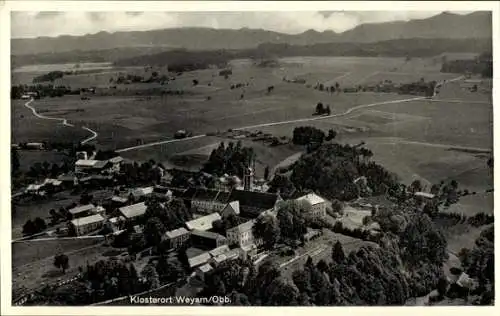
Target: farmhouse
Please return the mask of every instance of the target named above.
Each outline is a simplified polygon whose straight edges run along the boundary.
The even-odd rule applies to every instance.
[[[238,190],[233,190],[230,195],[228,201],[238,201],[240,208],[240,215],[251,218],[255,218],[262,213],[266,211],[275,211],[278,203],[283,200],[279,194],[265,193],[261,192]]]
[[[75,173],[79,173],[96,174],[100,173],[107,169],[111,165],[107,162],[109,161],[91,160],[85,160],[81,159],[76,161],[75,166]]]
[[[88,205],[83,205],[73,208],[68,211],[72,216],[74,218],[79,218],[96,214],[101,213],[105,210],[101,207],[97,207],[93,204],[86,204]]]
[[[124,217],[127,222],[130,222],[135,221],[139,219],[145,214],[147,207],[144,202],[143,202],[135,204],[119,208],[119,210],[120,214]]]
[[[217,220],[221,220],[221,216],[217,213],[213,213],[208,215],[186,222],[186,227],[190,230],[194,230],[205,231],[209,230],[213,228],[213,222]]]
[[[314,218],[324,218],[326,215],[326,210],[327,202],[325,199],[314,193],[310,193],[297,199],[297,201],[306,201],[311,204],[311,213],[310,215]]]
[[[207,231],[193,230],[191,233],[191,241],[193,246],[206,249],[213,249],[221,246],[227,244],[227,238],[219,234]]]
[[[84,235],[99,229],[102,227],[105,221],[104,217],[103,217],[99,214],[95,214],[95,215],[73,219],[69,224],[73,227],[76,234],[78,236]]]
[[[176,249],[182,246],[187,243],[188,240],[189,242],[190,232],[184,228],[179,228],[174,230],[166,232],[164,238],[165,240],[169,242],[170,247]]]

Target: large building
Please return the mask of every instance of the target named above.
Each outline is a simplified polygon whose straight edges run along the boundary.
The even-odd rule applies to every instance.
[[[82,173],[87,174],[98,174],[108,169],[112,166],[108,161],[94,160],[85,160],[81,159],[76,161],[75,166],[75,173],[82,174]]]
[[[279,194],[266,193],[253,191],[233,190],[230,195],[228,201],[238,201],[239,203],[240,215],[244,217],[253,218],[257,217],[262,213],[268,211],[272,211],[276,210],[278,202],[283,201]]]
[[[184,228],[179,228],[174,230],[166,232],[164,237],[166,241],[168,241],[170,247],[176,249],[181,247],[186,244],[189,240],[190,236],[190,232]]]
[[[143,202],[135,204],[119,208],[119,213],[120,211],[121,216],[123,216],[127,222],[130,222],[135,221],[139,219],[145,214],[147,207],[144,202]]]
[[[190,201],[190,206],[195,212],[200,213],[208,214],[222,210],[225,206],[230,193],[224,191],[204,189],[196,189],[192,188],[185,191],[182,198],[186,200]]]
[[[105,209],[99,206],[95,206],[94,204],[86,204],[88,205],[84,205],[78,206],[67,211],[71,214],[72,218],[79,218],[88,216],[96,214],[103,213]]]
[[[297,199],[297,201],[307,201],[311,206],[311,213],[310,215],[314,218],[322,218],[326,217],[326,212],[327,202],[325,199],[318,195],[314,193],[310,193]]]
[[[78,218],[71,220],[70,224],[74,229],[77,236],[81,236],[95,231],[103,227],[105,221],[104,217],[99,214],[95,214],[90,216]]]
[[[257,244],[261,243],[255,239],[253,232],[253,226],[256,220],[251,220],[231,228],[227,229],[226,234],[227,240],[230,245],[237,245],[240,247],[244,247],[248,246],[252,244]]]

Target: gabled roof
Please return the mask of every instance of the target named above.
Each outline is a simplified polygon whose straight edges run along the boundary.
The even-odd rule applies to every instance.
[[[212,267],[211,265],[207,263],[208,264],[205,264],[199,267],[200,271],[204,273],[206,273],[214,269]]]
[[[221,246],[216,248],[209,251],[209,253],[212,257],[216,257],[216,256],[220,255],[229,251],[229,247],[227,245],[223,245]]]
[[[240,208],[239,201],[233,201],[229,203],[228,203],[221,212],[223,214],[227,211],[231,212],[236,215],[239,215],[240,213]]]
[[[88,167],[94,167],[98,160],[81,159],[76,161],[75,166]]]
[[[108,160],[108,161],[113,164],[116,164],[124,161],[124,159],[122,157],[118,156],[115,157]]]
[[[255,222],[255,220],[250,220],[229,229],[227,229],[233,231],[244,232],[251,231]]]
[[[432,199],[436,196],[435,195],[430,193],[422,192],[417,192],[413,195],[417,196],[431,199]]]
[[[278,200],[278,195],[276,194],[260,192],[252,191],[236,190],[232,190],[229,199],[231,201],[239,201],[240,207],[253,207],[258,209],[267,210],[273,208]]]
[[[200,230],[205,231],[213,228],[212,224],[213,224],[214,221],[222,219],[219,213],[216,212],[187,222],[186,221],[186,225],[189,230]]]
[[[314,205],[326,202],[326,200],[320,196],[314,193],[310,193],[308,194],[303,196],[297,199],[297,201],[307,201],[312,205]]]
[[[95,210],[95,205],[91,204],[86,204],[88,205],[84,205],[73,208],[69,210],[69,213],[74,215],[75,214],[76,214],[93,210],[94,208]]]
[[[195,193],[192,198],[193,200],[212,201],[214,201],[219,193],[219,191],[217,190],[202,189],[198,189]]]
[[[146,211],[147,207],[144,202],[140,202],[142,203],[139,203],[119,208],[120,213],[124,215],[123,216],[127,218],[131,218],[143,215]]]
[[[99,214],[95,214],[95,215],[74,219],[70,222],[75,226],[82,226],[87,225],[93,223],[99,222],[103,222],[105,220],[104,217]]]
[[[128,198],[124,197],[116,196],[112,196],[111,201],[121,203],[126,203],[128,200]]]
[[[154,188],[152,187],[139,187],[141,188],[136,188],[132,190],[131,194],[138,197],[141,196],[148,195],[152,193]]]

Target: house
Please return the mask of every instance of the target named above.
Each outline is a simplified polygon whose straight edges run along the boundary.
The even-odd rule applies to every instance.
[[[217,220],[221,220],[221,216],[217,213],[213,213],[208,215],[186,222],[186,227],[190,230],[194,230],[205,231],[209,230],[213,228],[213,222]]]
[[[136,188],[130,191],[130,195],[136,200],[140,200],[150,196],[152,195],[154,187],[150,186],[152,187],[144,187]]]
[[[46,187],[50,187],[52,191],[57,192],[62,190],[63,186],[63,182],[57,179],[52,179],[46,178],[44,181],[43,186]]]
[[[189,268],[194,269],[205,264],[209,261],[211,257],[208,252],[204,252],[196,256],[189,258],[188,259]]]
[[[38,195],[45,195],[46,192],[45,192],[43,184],[31,184],[25,189],[25,193],[29,194]]]
[[[190,236],[190,232],[184,228],[179,228],[174,230],[166,232],[164,236],[164,239],[168,241],[171,248],[177,249],[186,244],[189,240]]]
[[[143,202],[135,204],[119,208],[119,210],[120,214],[124,217],[127,222],[130,222],[135,221],[139,219],[145,214],[147,207],[144,202]]]
[[[91,159],[86,160],[80,159],[75,162],[75,173],[96,174],[102,173],[104,171],[108,169],[109,169],[110,165],[108,161],[94,160],[89,160]]]
[[[65,174],[58,176],[57,180],[61,181],[62,183],[62,187],[65,188],[69,188],[77,185],[78,183],[78,179],[75,175],[74,173],[69,173]]]
[[[326,212],[327,202],[325,199],[314,193],[310,193],[308,194],[303,196],[296,199],[298,201],[304,201],[308,202],[311,206],[311,213],[310,215],[314,218],[325,218],[326,216]]]
[[[113,230],[114,231],[116,231],[122,228],[123,223],[125,222],[125,218],[124,218],[121,216],[117,217],[113,217],[108,219],[108,222]]]
[[[220,213],[222,218],[226,218],[232,216],[236,216],[240,214],[240,208],[239,201],[232,201],[226,205]]]
[[[73,208],[68,211],[72,216],[74,218],[79,218],[88,216],[99,213],[96,206],[93,204],[86,204],[88,205],[83,205]]]
[[[109,172],[116,173],[120,172],[120,170],[121,166],[124,161],[123,157],[117,156],[116,157],[109,159],[108,162],[110,166]]]
[[[217,256],[225,253],[229,251],[230,250],[228,246],[229,245],[223,245],[209,251],[209,253],[212,257],[216,257]]]
[[[430,193],[422,192],[415,192],[414,195],[415,199],[425,202],[431,201],[435,199],[436,197],[436,195]]]
[[[304,239],[305,241],[309,241],[313,240],[317,238],[322,234],[321,230],[307,228],[307,233],[304,234]]]
[[[229,197],[228,201],[239,201],[240,215],[244,217],[255,218],[265,211],[273,211],[277,210],[277,206],[278,202],[283,201],[279,194],[252,191],[236,190],[232,190]]]
[[[128,198],[124,197],[118,196],[115,195],[110,198],[111,204],[114,207],[121,207],[126,206],[128,202]]]
[[[71,220],[70,224],[74,229],[77,236],[81,236],[97,230],[101,228],[105,221],[104,217],[99,214],[94,214],[94,215],[78,218]]]
[[[32,142],[30,143],[26,143],[25,148],[29,150],[43,150],[45,149],[45,145],[42,143],[38,143]]]
[[[216,267],[225,262],[235,260],[239,258],[240,258],[241,252],[241,248],[234,248],[236,249],[229,250],[216,256],[213,256],[210,262]]]
[[[160,200],[168,201],[172,199],[173,195],[173,194],[168,188],[161,186],[155,186],[152,191],[152,196]]]
[[[231,228],[227,229],[226,234],[228,241],[229,245],[237,245],[241,247],[247,246],[253,244],[258,244],[262,241],[254,239],[253,230],[253,226],[256,220],[251,220]]]
[[[198,267],[195,272],[198,277],[202,280],[204,280],[206,275],[213,271],[213,270],[212,266],[208,263],[207,263],[203,265]]]
[[[191,243],[196,247],[207,249],[213,249],[227,244],[227,238],[219,234],[207,231],[193,230],[191,233]]]

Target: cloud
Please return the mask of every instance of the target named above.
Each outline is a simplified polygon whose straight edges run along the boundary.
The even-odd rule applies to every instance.
[[[12,12],[11,28],[13,37],[27,37],[69,35],[81,35],[103,31],[112,32],[118,31],[145,30],[179,27],[203,27],[236,29],[243,28],[258,28],[287,33],[300,33],[310,29],[318,31],[331,30],[338,32],[342,32],[363,23],[376,23],[390,21],[426,18],[440,13],[436,11],[322,11],[308,11],[252,12],[248,11],[238,12],[138,12],[93,12],[68,11],[64,12]]]

